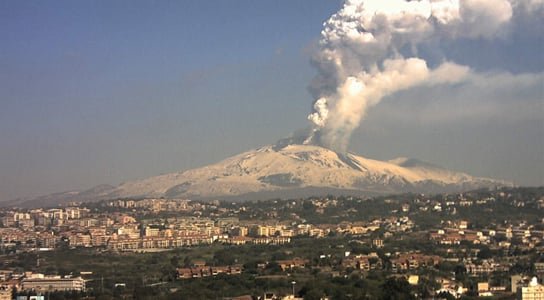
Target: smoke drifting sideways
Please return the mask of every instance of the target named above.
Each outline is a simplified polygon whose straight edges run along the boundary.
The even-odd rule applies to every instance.
[[[472,71],[469,66],[458,65],[445,57],[442,62],[431,64],[418,54],[418,46],[428,43],[461,39],[500,39],[508,35],[508,26],[512,19],[516,9],[523,9],[529,14],[531,5],[544,6],[541,0],[428,0],[412,1],[396,0],[347,0],[339,11],[330,17],[324,24],[319,43],[319,48],[312,61],[319,72],[310,87],[310,91],[314,97],[313,112],[308,116],[313,128],[303,143],[316,144],[340,152],[345,152],[352,134],[366,114],[369,108],[379,103],[381,99],[398,91],[421,85],[453,84],[465,80]]]

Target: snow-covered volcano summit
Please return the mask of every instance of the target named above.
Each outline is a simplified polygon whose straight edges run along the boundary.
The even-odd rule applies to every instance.
[[[226,159],[218,163],[207,166],[178,173],[174,173],[123,183],[111,193],[118,197],[162,197],[177,198],[181,197],[194,198],[207,198],[245,195],[265,192],[269,195],[280,195],[304,194],[304,189],[310,194],[315,193],[315,189],[327,189],[341,191],[357,191],[362,194],[374,194],[404,192],[435,192],[465,190],[474,188],[495,186],[505,184],[492,179],[478,178],[462,173],[450,171],[418,160],[401,158],[385,162],[366,158],[352,154],[341,154],[319,146],[294,144],[276,144],[243,153]]]
[[[265,199],[280,197],[305,197],[315,195],[335,194],[354,195],[371,195],[410,192],[432,193],[461,191],[484,187],[502,186],[511,184],[491,179],[473,177],[464,173],[450,171],[434,165],[414,159],[400,158],[388,161],[380,161],[366,158],[349,153],[341,154],[329,149],[315,145],[305,144],[286,138],[276,144],[263,147],[233,156],[215,164],[176,173],[172,173],[123,183],[116,187],[107,185],[102,185],[83,192],[74,191],[39,197],[31,200],[25,199],[14,200],[3,204],[28,206],[51,205],[75,201],[94,201],[104,199],[154,197],[199,199],[230,199],[234,200]]]

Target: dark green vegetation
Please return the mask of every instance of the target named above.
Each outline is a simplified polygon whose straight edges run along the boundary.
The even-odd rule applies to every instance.
[[[249,208],[247,212],[239,214],[241,219],[267,218],[272,211],[277,213],[273,216],[279,220],[291,220],[293,212],[310,224],[336,223],[344,221],[355,222],[387,217],[400,214],[400,205],[408,203],[411,207],[410,212],[402,215],[407,215],[414,219],[417,225],[424,228],[439,225],[441,221],[467,220],[475,226],[499,223],[524,221],[529,223],[540,222],[542,215],[542,211],[538,209],[539,201],[544,194],[544,187],[530,188],[506,189],[496,191],[478,190],[461,194],[442,194],[429,196],[421,194],[406,194],[376,197],[368,199],[329,196],[330,201],[337,200],[338,204],[326,206],[322,212],[316,214],[316,207],[310,199],[300,200],[282,200],[245,202],[243,205]],[[418,209],[424,207],[428,207],[432,204],[441,204],[443,209],[439,211]],[[457,204],[461,201],[473,202],[471,206],[452,205],[448,208],[448,202]],[[457,206],[454,215],[452,211],[453,206]],[[483,200],[488,200],[481,203],[475,203]]]
[[[75,275],[91,271],[92,275],[83,275],[87,280],[88,296],[95,296],[99,299],[107,299],[123,297],[141,299],[220,299],[224,297],[248,294],[253,295],[260,295],[268,291],[283,295],[290,294],[292,290],[292,282],[295,281],[295,292],[307,299],[318,299],[324,295],[332,296],[333,299],[415,299],[413,295],[418,292],[417,288],[411,288],[404,279],[387,278],[384,272],[374,272],[365,278],[360,274],[355,273],[349,276],[340,276],[335,267],[340,261],[350,242],[344,238],[327,238],[319,240],[304,238],[284,246],[233,246],[215,245],[208,247],[187,248],[158,253],[110,253],[89,249],[68,250],[18,255],[17,259],[5,266],[14,267],[48,274]],[[214,277],[180,280],[176,279],[176,267],[189,266],[194,259],[202,260],[211,265],[223,265],[237,263],[244,264],[244,272],[240,275],[221,275]],[[264,264],[294,256],[309,258],[310,268],[292,270],[284,273],[276,263]],[[77,294],[54,293],[50,299],[73,299]],[[328,254],[326,259],[318,258],[323,254]],[[384,291],[383,286],[391,287]],[[39,258],[39,267],[35,266]],[[406,295],[398,298],[400,294]]]
[[[507,239],[503,234],[491,237],[487,244],[475,244],[464,240],[458,245],[442,245],[430,238],[430,233],[442,228],[455,227],[460,220],[468,221],[468,231],[503,231],[510,227],[529,228],[533,231],[543,231],[544,188],[517,188],[494,191],[483,190],[451,195],[432,195],[408,194],[366,199],[338,197],[259,201],[240,203],[206,203],[206,209],[198,210],[199,216],[212,218],[236,217],[246,224],[256,222],[323,225],[333,228],[337,225],[379,221],[379,229],[362,234],[350,234],[332,230],[321,238],[305,236],[293,237],[291,243],[283,245],[253,245],[233,246],[216,244],[151,253],[109,252],[102,248],[61,249],[48,252],[12,253],[0,257],[0,269],[12,269],[62,275],[82,275],[87,281],[87,294],[51,294],[49,299],[72,299],[87,296],[103,299],[121,298],[136,299],[215,299],[243,295],[262,295],[266,292],[273,292],[279,295],[291,295],[294,281],[295,293],[305,299],[319,299],[325,295],[333,299],[419,299],[431,296],[439,287],[439,279],[454,280],[469,289],[463,299],[475,299],[477,282],[488,282],[494,286],[509,286],[509,275],[520,274],[532,276],[536,271],[533,263],[544,261],[541,242],[531,246],[515,236],[508,240],[513,245],[505,247],[497,245]],[[209,266],[243,265],[243,274],[186,279],[177,279],[176,269],[192,266],[195,261],[202,261]],[[404,271],[394,270],[392,260],[405,253],[420,253],[439,256],[443,259],[436,264]],[[195,211],[169,211],[155,212],[141,209],[133,214],[140,223],[165,224],[170,217],[195,216]],[[469,274],[466,266],[469,262],[478,264],[490,259],[505,266],[505,270],[479,275]],[[346,252],[356,255],[373,255],[369,262],[376,267],[365,271],[346,264]],[[123,212],[128,213],[134,210],[108,206],[106,201],[85,205],[97,213]],[[306,261],[305,267],[282,270],[279,261],[300,258]],[[416,285],[409,285],[405,278],[409,275],[418,275],[421,279]],[[394,224],[404,219],[414,224],[407,229],[402,229]],[[382,239],[385,246],[378,248],[373,246],[373,239]],[[513,295],[502,295],[491,299],[513,299]]]
[[[220,299],[224,297],[244,295],[261,295],[268,290],[281,295],[290,294],[294,280],[296,293],[306,299],[318,299],[325,295],[335,299],[420,299],[438,288],[434,278],[455,275],[456,279],[473,288],[480,279],[468,276],[463,266],[457,263],[444,262],[431,268],[415,271],[423,278],[418,285],[410,286],[402,274],[392,275],[386,251],[405,249],[432,249],[432,244],[413,238],[408,238],[391,243],[383,249],[377,250],[379,256],[384,262],[384,268],[366,272],[340,267],[345,251],[364,254],[375,250],[348,237],[329,237],[324,239],[301,238],[288,245],[278,246],[235,246],[217,245],[180,249],[157,253],[111,253],[93,249],[62,250],[49,252],[21,254],[3,267],[18,268],[47,274],[76,275],[88,272],[93,274],[82,276],[88,280],[86,296],[94,296],[98,299],[126,298],[143,299]],[[190,266],[194,260],[202,260],[212,266],[217,265],[242,264],[245,271],[240,275],[220,275],[213,277],[176,280],[176,268]],[[275,261],[299,256],[309,261],[306,267],[283,271]],[[521,261],[510,270],[513,275],[531,268],[531,264]],[[50,295],[50,299],[73,299],[84,295],[55,293]],[[502,284],[508,280],[508,273],[490,278]],[[538,258],[534,252],[524,256],[533,261]]]

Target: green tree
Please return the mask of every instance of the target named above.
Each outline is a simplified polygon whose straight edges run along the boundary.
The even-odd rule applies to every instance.
[[[381,299],[386,300],[416,300],[415,296],[411,293],[411,289],[410,285],[405,278],[398,278],[390,277],[382,284],[382,288],[383,292]]]

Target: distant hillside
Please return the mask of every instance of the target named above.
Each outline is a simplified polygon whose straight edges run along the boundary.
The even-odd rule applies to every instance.
[[[108,185],[101,185],[86,191],[59,193],[28,200],[18,200],[2,203],[6,205],[35,206],[48,206],[75,201],[92,201],[106,199],[134,197],[138,198],[149,197],[204,199],[225,199],[236,200],[263,199],[279,197],[301,197],[326,193],[331,194],[371,195],[416,192],[430,193],[463,191],[484,187],[512,185],[506,182],[491,179],[474,177],[464,173],[456,172],[414,159],[400,158],[388,161],[381,161],[369,159],[349,153],[341,154],[319,146],[286,143],[267,146],[228,158],[218,163],[178,173],[172,173],[123,183],[116,187]]]

